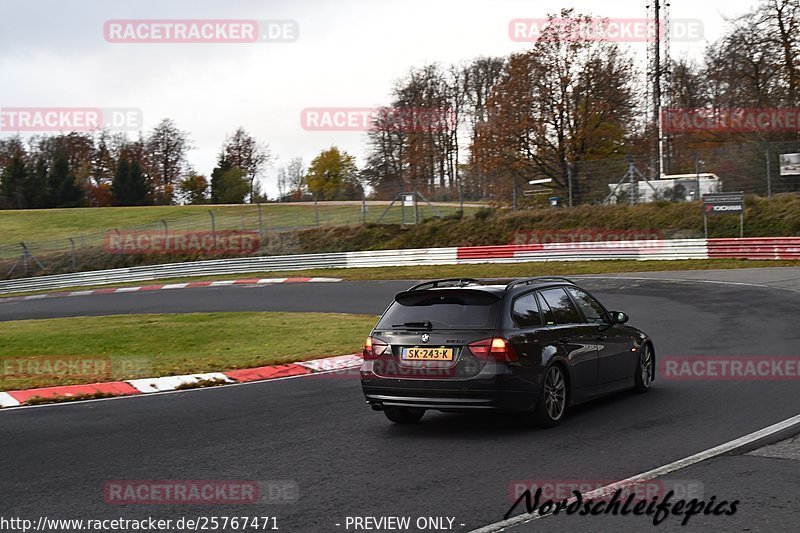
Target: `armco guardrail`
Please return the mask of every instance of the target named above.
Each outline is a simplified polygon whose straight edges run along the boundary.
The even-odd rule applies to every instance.
[[[794,237],[786,237],[784,238],[750,238],[708,239],[708,252],[710,258],[736,258],[760,260],[800,260],[800,238]]]
[[[221,274],[241,274],[255,272],[285,271],[327,268],[468,264],[475,263],[510,263],[544,261],[573,261],[618,259],[639,260],[665,260],[723,258],[764,259],[800,259],[800,237],[777,238],[648,240],[560,243],[367,251],[277,256],[265,256],[166,264],[0,281],[0,294],[26,291],[145,281],[168,278]]]

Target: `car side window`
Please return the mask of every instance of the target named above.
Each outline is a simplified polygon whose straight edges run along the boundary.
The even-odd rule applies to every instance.
[[[537,292],[537,300],[541,309],[542,314],[545,325],[555,325],[555,319],[552,311],[547,303],[543,299],[541,294]]]
[[[587,322],[594,324],[608,323],[609,321],[604,308],[594,298],[584,291],[575,287],[568,287],[567,290],[571,295],[582,312]]]
[[[554,315],[556,324],[564,324],[581,323],[582,321],[577,309],[569,296],[563,288],[559,287],[558,288],[546,289],[541,291],[542,296],[549,306]]]
[[[528,293],[514,300],[512,311],[512,318],[515,324],[520,327],[533,327],[542,325],[542,320],[534,293]]]

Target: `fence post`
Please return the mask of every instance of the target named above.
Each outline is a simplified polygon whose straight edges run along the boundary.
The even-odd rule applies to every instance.
[[[69,240],[71,244],[72,263],[72,267],[73,271],[75,271],[77,267],[76,266],[76,251],[74,238],[70,237]]]
[[[516,209],[517,205],[516,192],[516,180],[514,175],[512,173],[512,211]]]
[[[23,257],[24,273],[26,277],[28,275],[29,267],[29,253],[27,247],[24,242],[20,242],[23,249]]]
[[[217,245],[217,237],[216,233],[215,216],[212,210],[208,210],[211,220],[211,229],[213,237],[214,244],[214,248],[216,251]]]
[[[702,201],[701,187],[700,176],[700,161],[697,152],[695,152],[695,163],[696,185],[696,192],[698,200]]]
[[[573,208],[573,175],[572,164],[569,162],[567,162],[567,168],[568,190],[568,206]]]
[[[24,242],[19,242],[23,250],[23,258],[24,270],[26,277],[29,271],[29,259],[32,259],[42,271],[44,267],[38,259],[30,253],[27,246]]]
[[[418,224],[419,220],[418,201],[417,184],[415,179],[414,181],[413,202],[414,202],[413,206],[414,210],[414,225]]]
[[[740,238],[743,238],[744,236],[743,227],[744,219],[743,212],[740,212]]]
[[[365,225],[366,223],[366,214],[367,216],[366,205],[365,194],[362,190],[361,209],[361,215],[362,221]]]
[[[771,198],[771,180],[770,157],[770,153],[769,146],[768,144],[765,150],[766,167],[767,189],[767,196]]]
[[[161,223],[163,224],[164,228],[165,249],[165,250],[169,250],[168,231],[168,225],[166,220],[165,219],[161,219]]]

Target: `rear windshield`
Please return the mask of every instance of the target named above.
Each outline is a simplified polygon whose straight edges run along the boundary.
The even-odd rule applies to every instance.
[[[399,294],[377,325],[377,329],[403,329],[403,324],[412,323],[411,329],[420,329],[419,323],[430,322],[433,329],[460,329],[465,328],[494,329],[500,301],[495,295],[477,291],[445,290],[447,291],[422,291]]]

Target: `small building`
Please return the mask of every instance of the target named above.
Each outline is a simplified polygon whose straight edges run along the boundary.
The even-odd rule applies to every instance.
[[[701,199],[703,194],[722,192],[722,180],[714,173],[701,173],[699,174],[683,174],[663,175],[660,179],[647,181],[641,180],[637,182],[637,203],[652,202],[658,200],[689,201]],[[610,192],[606,202],[613,204],[627,202],[627,196],[630,186],[629,182],[607,184]]]

